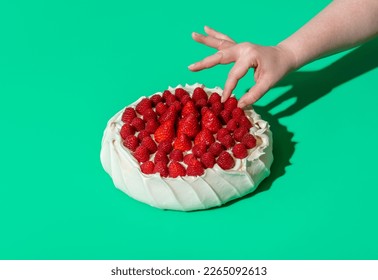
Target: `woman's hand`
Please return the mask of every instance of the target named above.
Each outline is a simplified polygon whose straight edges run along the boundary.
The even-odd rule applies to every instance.
[[[260,98],[276,83],[285,75],[296,67],[295,57],[291,51],[282,46],[267,47],[249,43],[237,43],[228,36],[206,26],[205,29],[207,36],[196,33],[192,34],[193,39],[198,42],[218,50],[215,54],[207,57],[200,61],[189,66],[189,69],[193,71],[199,71],[203,69],[210,68],[218,64],[228,64],[235,61],[235,63],[228,75],[224,88],[222,99],[224,101],[228,99],[240,79],[248,72],[249,68],[254,68],[254,74],[255,84],[239,101],[238,107],[242,107],[254,103]]]

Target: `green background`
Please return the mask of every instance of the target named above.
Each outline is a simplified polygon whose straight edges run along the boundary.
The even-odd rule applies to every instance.
[[[376,40],[358,48],[314,62],[289,76],[257,103],[256,109],[270,122],[274,135],[274,163],[271,175],[253,195],[217,209],[187,213],[159,210],[133,200],[115,188],[110,178],[102,169],[99,158],[102,134],[108,119],[120,109],[142,95],[148,95],[178,84],[201,82],[210,87],[223,86],[230,66],[221,66],[198,73],[189,72],[186,66],[215,51],[192,41],[190,34],[194,31],[202,32],[204,24],[230,35],[238,42],[249,41],[265,45],[276,44],[295,31],[325,6],[329,1],[193,1],[184,3],[145,1],[128,3],[124,1],[5,1],[0,3],[0,126],[1,130],[0,221],[0,259],[378,259],[378,202],[377,164],[378,150],[377,112],[377,45]],[[235,92],[239,98],[252,83],[252,72],[239,83]]]

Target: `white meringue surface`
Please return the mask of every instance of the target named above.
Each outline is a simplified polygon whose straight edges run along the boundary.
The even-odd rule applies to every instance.
[[[223,204],[229,201],[243,196],[254,191],[262,180],[270,174],[270,167],[273,161],[272,148],[272,135],[267,122],[263,120],[251,107],[244,111],[253,124],[249,132],[257,138],[257,144],[255,148],[248,150],[249,154],[246,159],[235,159],[235,166],[229,170],[224,170],[215,164],[213,168],[207,168],[202,176],[187,176],[175,178],[164,178],[157,174],[148,175],[141,172],[140,165],[129,150],[123,146],[122,139],[119,132],[123,124],[121,120],[122,114],[126,107],[135,107],[144,96],[122,109],[108,121],[103,137],[100,159],[105,171],[111,176],[116,187],[131,197],[157,208],[184,211],[189,211],[212,208]],[[222,95],[222,89],[218,87],[209,88],[197,83],[193,85],[177,86],[186,89],[191,95],[195,88],[202,87],[208,95],[215,92]],[[174,92],[175,88],[169,87],[170,92]]]

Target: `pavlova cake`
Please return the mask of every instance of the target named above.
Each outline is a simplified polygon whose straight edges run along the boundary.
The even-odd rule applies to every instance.
[[[219,206],[229,201],[243,196],[254,191],[262,180],[269,175],[272,161],[272,139],[268,124],[251,108],[242,109],[237,106],[237,98],[229,97],[225,102],[221,102],[222,88],[207,88],[199,83],[193,85],[179,86],[154,94],[149,97],[142,97],[120,111],[109,120],[102,139],[101,160],[103,167],[112,178],[116,187],[135,199],[158,208],[185,211],[205,209]]]

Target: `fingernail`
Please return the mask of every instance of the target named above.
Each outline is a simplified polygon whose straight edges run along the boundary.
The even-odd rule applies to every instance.
[[[188,68],[191,69],[195,66],[195,63],[190,65],[189,64]]]
[[[199,34],[195,32],[191,33],[194,35],[192,36],[198,36]]]

